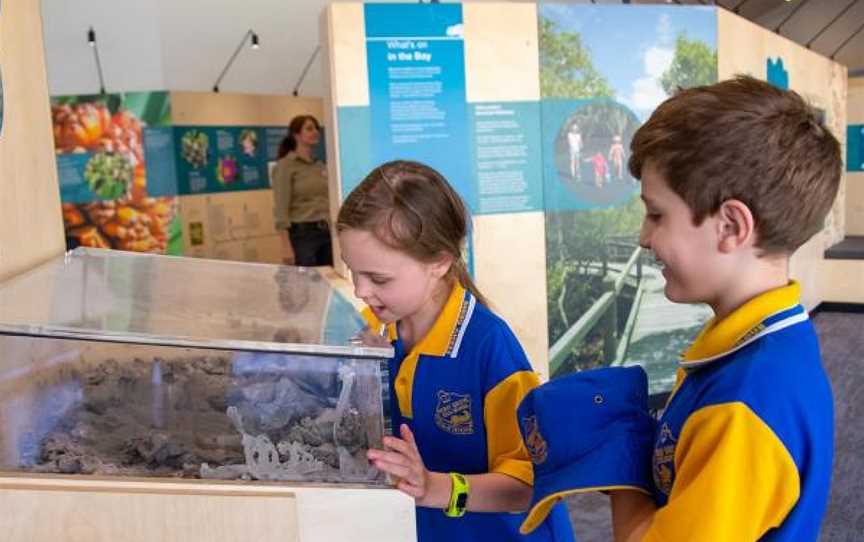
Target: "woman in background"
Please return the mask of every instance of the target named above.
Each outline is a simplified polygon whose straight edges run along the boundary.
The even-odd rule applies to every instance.
[[[329,205],[327,173],[325,164],[313,157],[313,147],[318,144],[320,137],[320,125],[312,115],[298,115],[291,120],[288,134],[280,146],[279,153],[280,158],[272,172],[272,184],[274,195],[274,219],[276,228],[280,233],[283,249],[283,263],[290,265],[311,266],[332,266],[332,244],[329,225]]]

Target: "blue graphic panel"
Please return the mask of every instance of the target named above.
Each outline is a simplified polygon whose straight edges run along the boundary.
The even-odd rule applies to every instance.
[[[852,172],[860,172],[864,171],[864,125],[849,125],[847,128],[847,171]]]
[[[460,4],[364,4],[371,121],[375,133],[370,146],[373,165],[396,159],[416,160],[428,164],[441,172],[460,194],[472,210],[477,207],[472,171],[465,87],[464,42],[462,36],[462,14]]]

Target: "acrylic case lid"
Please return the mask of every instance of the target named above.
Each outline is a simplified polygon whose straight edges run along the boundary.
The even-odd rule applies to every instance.
[[[374,348],[352,343],[352,339],[365,324],[352,305],[315,268],[308,268],[144,254],[101,249],[77,248],[0,284],[0,333],[29,336],[216,349],[338,356],[354,358],[390,358],[393,354],[391,348]]]

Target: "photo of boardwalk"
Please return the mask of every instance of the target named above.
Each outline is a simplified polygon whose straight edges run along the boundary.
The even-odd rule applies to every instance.
[[[652,395],[671,391],[680,354],[713,314],[707,306],[674,304],[665,298],[662,266],[638,241],[643,214],[639,183],[626,168],[633,134],[659,104],[680,88],[716,82],[716,18],[711,10],[676,10],[667,6],[641,6],[637,9],[619,9],[615,6],[545,4],[540,9],[540,53],[544,160],[544,198],[546,205],[547,290],[549,323],[550,371],[552,378],[588,368],[617,365],[645,367]],[[618,47],[607,47],[610,40]]]

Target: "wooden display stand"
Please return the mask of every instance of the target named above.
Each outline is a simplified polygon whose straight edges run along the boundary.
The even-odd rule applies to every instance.
[[[326,542],[344,540],[407,541],[416,539],[413,500],[395,490],[331,487],[293,487],[259,483],[228,483],[167,480],[0,474],[0,538],[5,542],[141,541],[162,540],[193,542]],[[39,0],[4,1],[0,15],[0,69],[3,77],[4,123],[0,139],[0,280],[19,274],[65,251],[42,40]]]
[[[413,500],[391,490],[309,487],[296,487],[243,483],[204,483],[135,479],[114,480],[73,477],[28,477],[0,476],[0,531],[6,541],[86,541],[90,542],[167,540],[190,542],[328,542],[344,540],[373,540],[377,542],[402,542],[416,539]]]

